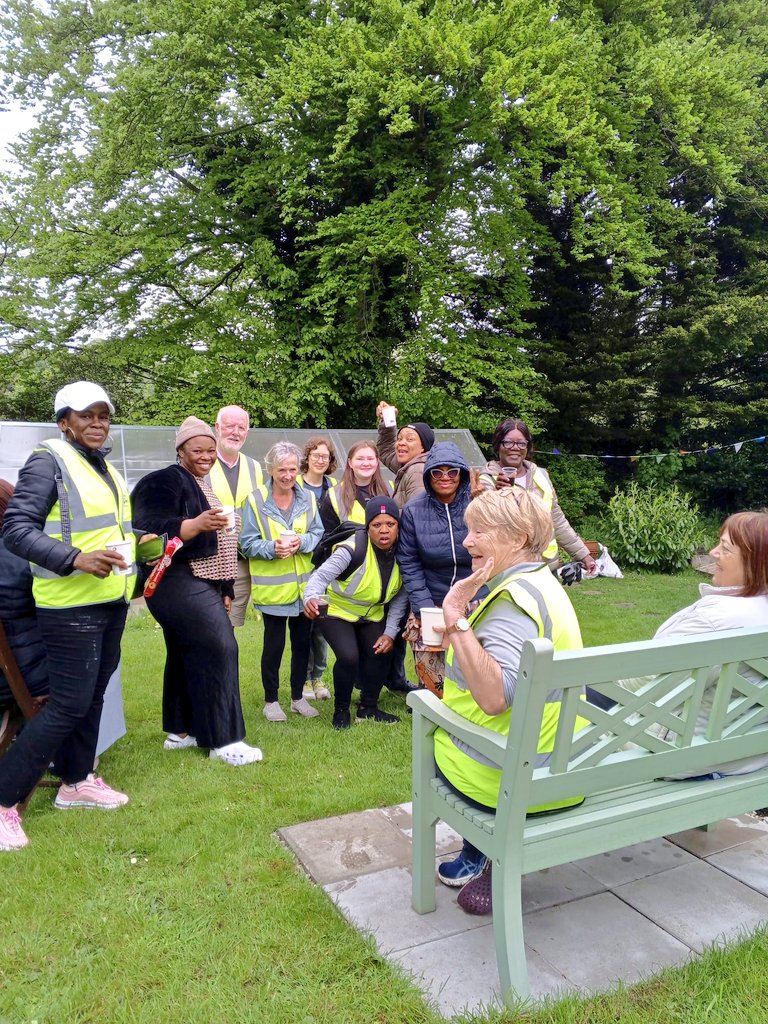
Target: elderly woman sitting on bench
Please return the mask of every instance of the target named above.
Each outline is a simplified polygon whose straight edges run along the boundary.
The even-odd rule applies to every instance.
[[[465,516],[469,531],[463,543],[472,557],[472,575],[454,584],[443,601],[447,653],[443,703],[472,722],[506,735],[509,731],[523,641],[547,636],[553,643],[556,651],[581,648],[582,644],[578,621],[568,596],[541,557],[552,535],[552,519],[542,502],[521,487],[483,492],[469,504]],[[449,735],[439,728],[435,735],[435,758],[439,776],[466,800],[483,809],[496,809],[501,773],[467,745],[458,746]],[[457,902],[469,913],[488,913],[491,909],[490,866],[481,852],[465,841],[463,850],[456,860],[439,865],[438,876],[445,885],[463,887]],[[560,709],[560,700],[553,700],[546,706],[538,747],[540,764],[546,764],[553,747]],[[467,618],[468,605],[485,583],[489,592]],[[556,806],[531,808],[530,813],[543,813],[582,802],[577,798]],[[577,717],[577,730],[585,723]]]

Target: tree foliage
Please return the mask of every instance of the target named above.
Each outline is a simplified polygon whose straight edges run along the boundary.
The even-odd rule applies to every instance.
[[[134,422],[173,421],[190,411],[210,416],[223,401],[244,404],[258,425],[360,425],[384,395],[410,416],[487,433],[501,415],[514,411],[566,442],[602,447],[673,435],[747,404],[761,415],[765,330],[764,286],[765,163],[764,96],[766,4],[761,0],[484,0],[267,0],[253,5],[242,0],[8,0],[3,26],[7,94],[41,106],[40,122],[15,151],[21,168],[7,183],[0,225],[6,247],[0,304],[11,361],[3,408],[22,411],[39,384],[27,376],[42,364],[53,377],[78,358],[105,361],[125,391],[124,414]]]

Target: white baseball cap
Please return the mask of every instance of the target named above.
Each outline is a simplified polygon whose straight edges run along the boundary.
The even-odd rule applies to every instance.
[[[54,402],[54,416],[66,408],[81,412],[95,404],[102,403],[107,405],[110,415],[114,415],[115,409],[107,393],[100,385],[86,381],[78,381],[66,385],[57,392]]]

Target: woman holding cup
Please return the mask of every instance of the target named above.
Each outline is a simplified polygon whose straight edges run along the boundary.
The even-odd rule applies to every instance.
[[[240,547],[249,558],[252,583],[252,601],[263,617],[264,633],[261,668],[265,697],[264,716],[270,722],[285,722],[287,717],[278,700],[280,666],[285,646],[287,625],[291,643],[291,711],[304,717],[315,717],[319,714],[303,694],[309,654],[311,623],[302,613],[304,588],[311,572],[311,553],[319,541],[323,531],[314,496],[296,483],[301,452],[294,443],[282,441],[272,446],[264,459],[269,480],[251,494],[244,508]]]
[[[427,456],[435,441],[434,430],[424,422],[407,423],[398,430],[396,421],[397,409],[382,400],[377,407],[376,414],[379,421],[377,447],[382,463],[395,474],[393,494],[398,507],[402,509],[410,499],[424,490],[423,471]]]
[[[54,804],[59,810],[79,807],[113,809],[128,803],[128,798],[92,774],[105,689],[120,660],[120,644],[134,581],[133,537],[128,489],[122,477],[106,460],[109,430],[114,408],[108,395],[98,384],[79,380],[60,389],[53,400],[55,419],[62,437],[41,442],[25,463],[5,513],[3,539],[8,550],[30,562],[38,625],[48,657],[49,699],[41,712],[27,725],[0,762],[0,850],[18,849],[28,844],[15,806],[30,793],[50,763],[61,782]]]
[[[224,508],[206,479],[216,459],[216,437],[211,427],[192,415],[182,423],[176,435],[177,464],[144,476],[133,491],[135,521],[140,527],[184,541],[146,605],[163,630],[166,646],[163,694],[163,726],[168,734],[163,746],[169,751],[199,746],[209,748],[209,756],[236,767],[262,760],[260,749],[246,744],[239,686],[238,647],[228,612],[234,593],[234,581],[237,571],[237,532],[239,514]]]
[[[395,559],[400,513],[394,500],[386,494],[370,498],[365,511],[365,532],[338,545],[330,556],[311,576],[304,594],[304,609],[307,617],[316,621],[335,654],[333,727],[338,730],[349,728],[351,723],[350,703],[354,686],[360,680],[361,698],[356,720],[395,723],[398,718],[378,708],[378,696],[389,672],[395,637],[407,606],[407,596],[402,588],[399,570]]]

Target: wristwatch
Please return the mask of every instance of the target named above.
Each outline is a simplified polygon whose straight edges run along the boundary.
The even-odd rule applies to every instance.
[[[465,632],[470,629],[470,625],[467,619],[461,616],[454,624],[446,627],[443,636],[449,636],[458,631]]]

